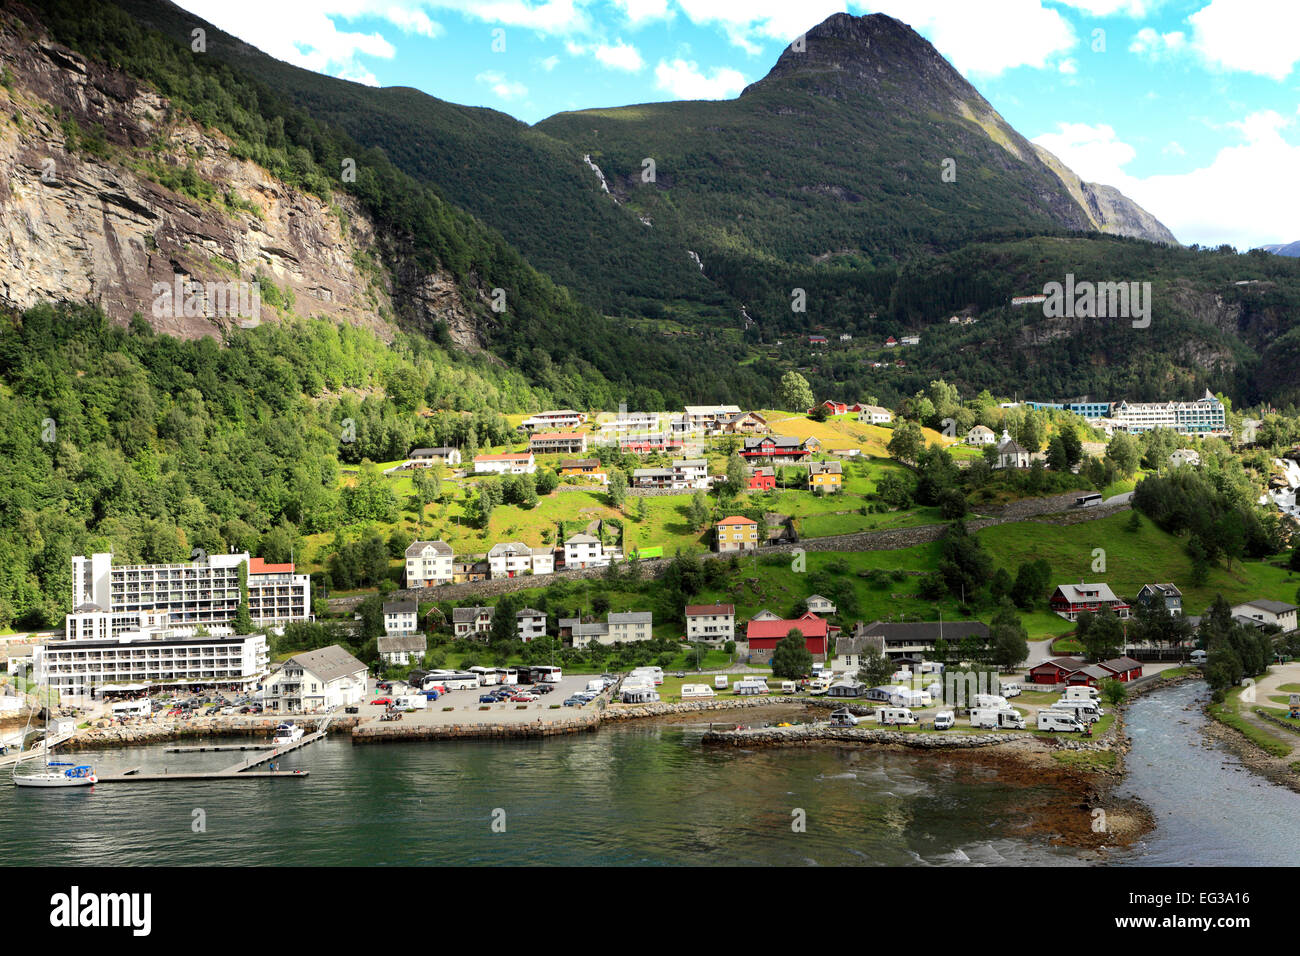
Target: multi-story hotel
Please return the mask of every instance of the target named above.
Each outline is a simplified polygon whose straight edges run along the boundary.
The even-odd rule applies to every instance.
[[[110,637],[124,630],[139,630],[139,612],[166,612],[170,629],[204,627],[210,630],[231,623],[240,605],[239,564],[247,563],[247,585],[250,617],[256,626],[269,626],[310,619],[310,575],[296,573],[292,563],[270,564],[242,553],[212,555],[199,562],[153,565],[113,565],[111,553],[73,557],[73,612],[67,626],[76,630],[108,627]],[[83,614],[108,614],[109,623],[74,620]]]
[[[1141,433],[1157,428],[1166,428],[1184,434],[1227,433],[1225,406],[1208,390],[1202,398],[1189,402],[1139,403],[1121,402],[1115,405],[1111,416],[1118,427],[1130,433]]]
[[[118,639],[78,639],[53,641],[35,648],[33,654],[34,679],[41,684],[48,683],[55,692],[65,695],[87,695],[107,687],[128,685],[235,686],[246,688],[256,683],[268,671],[268,650],[265,635],[180,637],[154,636],[154,632],[128,632]]]

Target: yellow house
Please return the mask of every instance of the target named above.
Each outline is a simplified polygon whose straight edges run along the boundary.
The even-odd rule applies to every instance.
[[[715,527],[717,552],[726,552],[758,549],[758,525],[756,521],[742,516],[730,516],[719,521]]]
[[[842,486],[842,463],[837,461],[821,462],[809,462],[808,489],[812,491],[821,490],[825,493],[836,493],[840,491]]]

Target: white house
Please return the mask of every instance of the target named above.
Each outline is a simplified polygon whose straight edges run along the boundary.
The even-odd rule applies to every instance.
[[[526,643],[546,635],[546,614],[534,608],[525,608],[516,612],[517,629],[520,640]]]
[[[893,419],[893,413],[889,410],[883,407],[876,405],[862,405],[859,412],[858,420],[874,424],[881,425],[890,423]]]
[[[735,619],[734,604],[719,604],[717,605],[689,605],[685,607],[686,635],[688,641],[701,641],[717,643],[735,639]]]
[[[1201,462],[1199,454],[1196,450],[1180,448],[1171,453],[1169,457],[1169,461],[1170,465],[1176,467],[1186,465],[1196,467],[1200,466]]]
[[[377,645],[379,656],[385,663],[396,666],[404,666],[421,661],[427,649],[427,636],[421,633],[397,636],[382,636],[377,639]]]
[[[406,601],[384,602],[383,609],[385,632],[388,636],[403,636],[418,632],[417,601]]]
[[[446,446],[431,448],[415,448],[409,454],[407,462],[411,467],[428,468],[439,462],[444,462],[449,466],[455,466],[460,464],[463,456],[458,448]]]
[[[977,446],[981,446],[994,444],[997,440],[994,432],[986,426],[982,425],[976,425],[969,430],[965,440],[968,445]]]
[[[586,568],[607,566],[612,558],[605,552],[599,539],[589,534],[581,533],[572,536],[564,542],[564,559],[566,568]]]
[[[490,630],[495,608],[489,606],[485,607],[469,607],[453,608],[453,628],[454,636],[458,639],[470,637],[482,634],[487,634]]]
[[[540,428],[554,429],[559,428],[575,428],[586,422],[587,418],[585,414],[572,410],[550,410],[536,413],[523,420],[521,426],[531,432]]]
[[[454,550],[442,540],[436,541],[415,541],[405,550],[406,572],[407,588],[420,588],[440,585],[453,582]]]
[[[912,346],[919,345],[920,338],[919,335],[905,335],[900,340],[902,345],[907,346]]]
[[[537,573],[534,567],[534,549],[522,542],[505,542],[494,545],[487,554],[491,578],[511,578],[529,573]]]
[[[633,612],[612,612],[607,615],[608,633],[608,642],[629,642],[650,640],[652,636],[652,611],[635,611]]]
[[[537,470],[534,455],[530,453],[512,453],[479,455],[474,458],[474,473],[509,474],[532,474]]]
[[[1294,631],[1297,627],[1297,606],[1282,602],[1260,599],[1231,607],[1233,616],[1246,617],[1261,623],[1276,625],[1284,632]]]
[[[264,700],[269,711],[306,713],[332,710],[336,708],[356,704],[365,699],[366,691],[367,667],[339,645],[330,646],[298,654],[288,659],[281,668],[267,679],[264,685]]]
[[[835,614],[837,610],[836,605],[828,599],[818,594],[815,594],[808,597],[806,601],[807,609],[818,614]]]

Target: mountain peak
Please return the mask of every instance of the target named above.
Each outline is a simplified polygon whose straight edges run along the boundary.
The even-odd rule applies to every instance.
[[[883,14],[859,16],[837,12],[808,31],[803,37],[785,48],[774,66],[764,78],[746,88],[742,96],[756,90],[793,83],[806,86],[814,93],[839,98],[857,88],[874,88],[878,93],[881,82],[900,83],[908,90],[946,93],[963,99],[979,95],[927,40],[905,23]]]

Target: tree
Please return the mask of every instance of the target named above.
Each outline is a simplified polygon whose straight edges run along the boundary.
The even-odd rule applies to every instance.
[[[860,665],[857,675],[857,679],[869,687],[879,686],[887,681],[895,670],[895,665],[875,646],[867,648],[860,660]]]
[[[990,645],[992,660],[1004,671],[1012,670],[1028,657],[1029,650],[1027,641],[1028,635],[1018,616],[1009,604],[1005,604],[996,612],[990,625]]]
[[[1081,463],[1083,455],[1082,444],[1076,429],[1073,425],[1067,424],[1061,428],[1060,436],[1066,452],[1067,467],[1073,468]]]
[[[958,488],[946,488],[940,493],[939,502],[940,516],[945,520],[957,520],[962,518],[967,514],[968,508],[966,498]]]
[[[625,474],[619,469],[614,469],[609,477],[608,492],[611,504],[614,508],[620,508],[626,499],[628,485]]]
[[[1123,703],[1127,696],[1127,689],[1124,683],[1115,679],[1106,679],[1101,682],[1100,688],[1102,695],[1108,703],[1115,707]]]
[[[876,493],[881,500],[892,507],[900,509],[909,507],[912,502],[912,485],[905,475],[904,470],[888,470],[877,482]]]
[[[1047,460],[1048,465],[1054,472],[1063,472],[1068,470],[1069,466],[1067,449],[1062,436],[1058,434],[1052,438],[1048,445]]]
[[[805,411],[813,406],[815,399],[811,388],[807,380],[800,373],[791,370],[781,377],[778,396],[781,408],[792,411]]]
[[[688,519],[693,529],[700,529],[710,522],[711,512],[706,495],[702,490],[697,490],[693,495],[688,510]]]
[[[747,487],[748,471],[746,464],[738,453],[733,452],[728,458],[726,467],[727,483],[732,494],[738,494]]]
[[[1130,435],[1124,432],[1116,432],[1111,439],[1106,450],[1106,458],[1114,463],[1120,474],[1126,477],[1131,477],[1136,470],[1139,462],[1139,450],[1136,440]]]
[[[811,653],[807,650],[805,637],[801,631],[796,628],[791,628],[783,639],[779,642],[774,650],[771,663],[774,677],[789,679],[797,679],[810,673],[813,661]]]
[[[500,646],[517,638],[518,630],[516,614],[519,609],[516,603],[516,599],[511,595],[504,595],[498,601],[495,607],[489,633],[489,643],[495,646]]]
[[[925,446],[923,433],[921,427],[914,422],[904,421],[895,428],[886,449],[892,457],[898,460],[910,463],[918,461],[921,451]]]
[[[1108,609],[1095,614],[1084,612],[1079,615],[1075,636],[1083,646],[1089,659],[1095,661],[1107,660],[1118,656],[1123,646],[1124,640],[1123,627],[1118,617]]]

